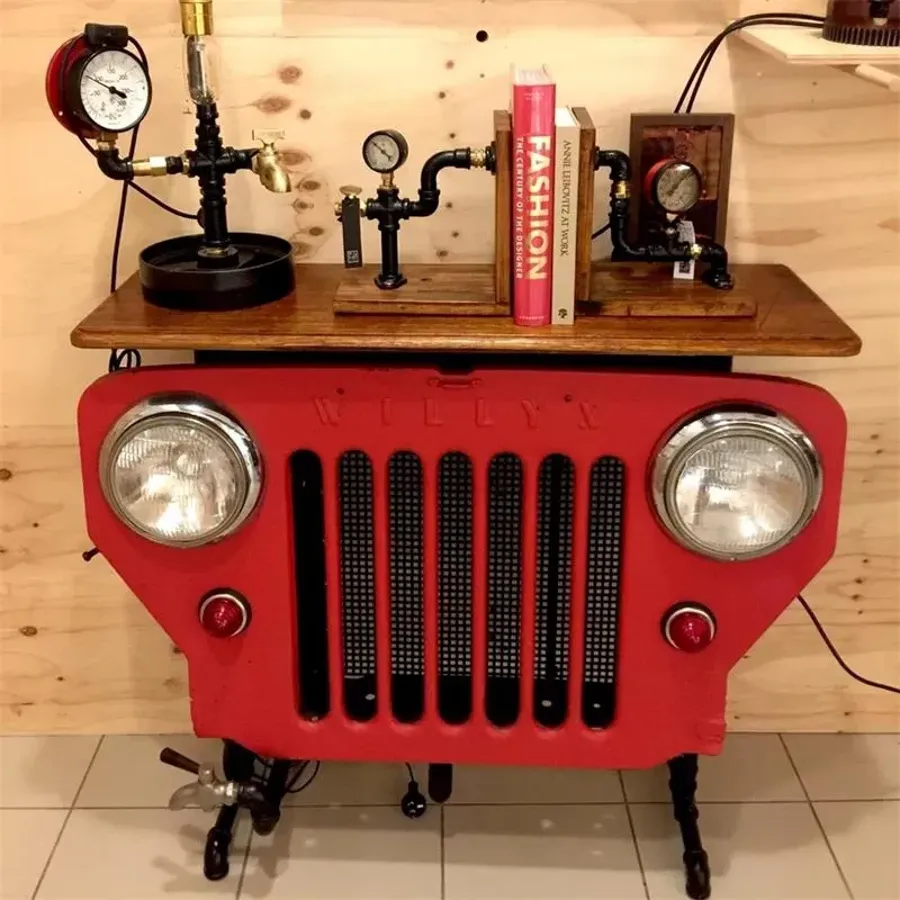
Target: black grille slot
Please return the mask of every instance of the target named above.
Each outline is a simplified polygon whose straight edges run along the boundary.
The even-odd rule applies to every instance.
[[[521,460],[511,452],[494,456],[490,464],[488,475],[487,681],[485,703],[487,718],[497,726],[508,726],[516,721],[519,714],[521,622],[522,514],[523,470]]]
[[[342,454],[339,464],[340,519],[344,690],[345,709],[349,718],[360,721],[371,719],[377,711],[376,684],[375,560],[374,553],[373,486],[372,463],[365,453],[353,450]]]
[[[604,457],[594,462],[591,472],[588,529],[586,605],[582,715],[585,724],[593,728],[606,728],[612,723],[615,713],[617,653],[624,502],[624,464],[616,458]]]
[[[392,710],[396,719],[403,722],[414,722],[422,718],[424,706],[423,494],[422,465],[418,455],[408,451],[400,451],[390,457],[388,469],[388,493],[391,619]]]
[[[462,724],[470,718],[472,709],[472,616],[473,594],[472,566],[473,516],[473,473],[471,461],[464,453],[452,452],[441,457],[438,474],[438,663],[439,668],[438,701],[439,715],[450,724]]]
[[[291,491],[293,520],[296,605],[297,618],[299,691],[301,716],[315,720],[328,714],[330,707],[330,698],[328,674],[327,606],[324,520],[323,470],[319,457],[311,451],[298,451],[290,457]]]
[[[570,596],[571,592],[574,466],[568,457],[556,454],[546,458],[541,465],[538,478],[538,518],[535,614],[534,720],[547,727],[560,726],[565,722],[568,710],[567,693],[569,670]]]

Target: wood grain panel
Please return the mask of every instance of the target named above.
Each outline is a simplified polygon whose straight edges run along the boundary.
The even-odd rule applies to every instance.
[[[3,140],[0,144],[0,250],[3,267],[0,348],[0,515],[0,728],[6,731],[168,731],[187,727],[184,662],[100,558],[87,567],[80,560],[84,537],[73,423],[78,395],[105,367],[105,353],[70,349],[67,334],[106,292],[117,190],[43,109],[43,67],[52,50],[90,19],[127,21],[144,43],[154,66],[155,101],[140,142],[145,153],[168,153],[188,145],[192,124],[184,108],[175,0],[0,0]],[[558,78],[560,102],[589,109],[603,147],[627,147],[630,113],[669,110],[710,35],[735,14],[765,10],[764,0],[488,0],[216,0],[221,35],[223,124],[229,143],[247,145],[252,127],[283,127],[296,190],[284,199],[264,193],[248,174],[232,179],[229,208],[236,226],[271,230],[291,238],[303,259],[337,263],[341,244],[331,210],[337,185],[352,182],[375,188],[358,155],[361,139],[376,127],[397,126],[411,139],[411,161],[397,179],[405,194],[414,190],[421,161],[438,148],[488,143],[492,109],[507,106],[510,62],[545,61]],[[698,112],[735,111],[737,122],[729,230],[730,252],[740,262],[778,262],[792,267],[861,334],[864,352],[856,359],[746,360],[741,367],[813,380],[835,394],[849,412],[850,440],[838,556],[806,591],[850,663],[866,674],[900,683],[897,635],[900,600],[900,500],[897,459],[900,385],[900,118],[891,93],[829,69],[797,70],[737,42],[720,52],[699,95]],[[742,663],[731,682],[731,724],[744,730],[900,730],[900,709],[894,697],[855,685],[834,664],[801,613],[791,609]],[[484,173],[449,172],[442,176],[442,207],[432,219],[403,228],[401,252],[406,263],[491,262],[493,189]],[[185,227],[136,198],[124,234],[122,273],[130,274],[139,248]],[[196,202],[188,181],[167,178],[150,187],[184,209]],[[608,184],[596,184],[596,228],[604,222]],[[367,259],[377,259],[377,229],[365,229]],[[791,7],[821,13],[821,0],[802,0]],[[372,40],[380,42],[377,73],[371,63]],[[595,242],[596,257],[609,253],[606,239]]]

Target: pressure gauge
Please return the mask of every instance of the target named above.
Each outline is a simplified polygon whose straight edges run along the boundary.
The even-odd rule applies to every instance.
[[[645,187],[647,200],[672,215],[683,215],[690,211],[701,200],[703,189],[701,172],[693,164],[673,159],[668,159],[659,163],[648,172]]]
[[[404,164],[408,156],[408,144],[403,135],[393,130],[381,130],[373,133],[366,139],[363,145],[363,157],[366,164],[374,171],[381,174],[393,173]]]
[[[98,131],[118,133],[133,129],[148,113],[151,97],[151,85],[147,71],[135,55],[125,49],[101,49],[83,58],[73,69],[68,80],[67,100],[76,116]]]

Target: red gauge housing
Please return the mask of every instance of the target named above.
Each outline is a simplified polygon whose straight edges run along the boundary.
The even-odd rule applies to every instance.
[[[85,35],[81,34],[60,46],[51,58],[46,74],[45,85],[47,101],[54,116],[68,131],[86,138],[96,137],[98,133],[89,125],[78,118],[67,101],[66,94],[66,86],[71,75],[79,63],[93,53],[95,48],[90,46]]]

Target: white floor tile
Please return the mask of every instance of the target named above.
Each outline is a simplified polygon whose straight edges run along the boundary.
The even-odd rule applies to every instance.
[[[722,754],[715,757],[700,756],[698,799],[709,802],[780,801],[804,800],[805,794],[778,735],[760,734],[736,734],[728,736]],[[627,797],[630,802],[668,802],[670,795],[668,787],[668,767],[664,765],[648,770],[627,770],[622,772]]]
[[[714,804],[701,807],[700,824],[704,845],[710,857],[714,900],[846,900],[848,894],[813,813],[806,803],[768,803],[764,804]],[[669,805],[631,805],[634,825],[651,900],[683,900],[685,894],[680,835]]]
[[[511,766],[477,766],[473,767],[456,767],[454,771],[454,788],[450,804],[560,804],[583,803],[622,803],[623,797],[618,772],[611,770],[586,770],[555,768],[527,768]],[[423,771],[423,786],[427,780]]]
[[[77,807],[150,807],[165,808],[173,791],[193,778],[190,774],[163,764],[159,760],[159,752],[167,745],[196,761],[220,764],[222,741],[202,740],[186,735],[164,736],[109,736],[105,738],[79,796]]]
[[[608,804],[595,806],[455,807],[445,808],[445,895],[448,900],[634,900],[643,900],[645,895],[625,805]]]
[[[67,810],[14,809],[10,810],[0,810],[0,900],[31,900],[36,887],[67,815]]]
[[[213,883],[203,878],[202,863],[206,833],[213,823],[215,815],[197,810],[182,811],[113,809],[109,810],[75,810],[70,817],[37,896],[36,900],[193,900],[212,897],[232,899],[236,896],[249,830],[246,819],[241,824],[232,846],[231,871],[225,880]]]
[[[866,800],[889,799],[900,800],[900,735],[795,735],[784,735],[787,747],[812,800]]]
[[[67,736],[37,737],[0,736],[0,808],[70,808],[99,741],[99,737]]]
[[[241,893],[242,900],[373,900],[438,900],[441,895],[441,847],[439,810],[431,811],[418,821],[407,820],[398,810],[380,808],[335,808],[331,809],[289,809],[272,836],[265,838],[254,836]]]
[[[900,896],[900,802],[896,801],[852,801],[815,803],[816,811],[840,866],[856,900],[897,900]]]

